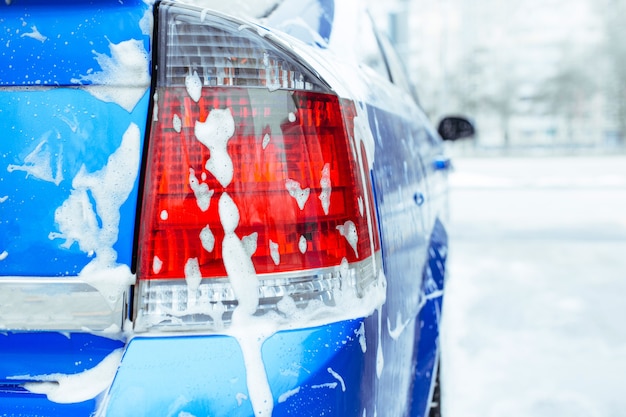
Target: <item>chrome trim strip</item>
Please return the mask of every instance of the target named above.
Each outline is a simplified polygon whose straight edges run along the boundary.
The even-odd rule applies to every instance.
[[[128,290],[112,304],[97,289],[76,277],[11,277],[0,277],[0,329],[5,330],[28,331],[114,331],[121,331],[125,317],[128,294]]]

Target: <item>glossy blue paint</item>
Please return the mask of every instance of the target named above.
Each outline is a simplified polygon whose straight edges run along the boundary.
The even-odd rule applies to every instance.
[[[417,358],[415,372],[415,380],[412,397],[411,415],[417,417],[427,415],[433,380],[438,365],[439,355],[439,337],[444,285],[445,285],[446,264],[448,249],[448,235],[443,225],[438,219],[434,227],[430,242],[428,264],[424,270],[423,285],[424,303],[419,315],[417,323],[419,327],[420,337],[417,348]]]
[[[80,81],[83,76],[101,70],[94,53],[110,55],[110,43],[115,44],[131,39],[143,40],[147,51],[150,50],[149,37],[143,33],[139,24],[145,13],[150,11],[149,5],[140,0],[126,0],[122,2],[115,0],[66,0],[56,3],[43,0],[13,0],[10,5],[0,4],[0,45],[4,46],[0,50],[0,86],[62,86],[92,83],[88,81]]]
[[[0,251],[8,254],[0,265],[0,275],[27,276],[76,276],[93,256],[79,249],[75,242],[50,236],[59,231],[53,215],[71,193],[73,178],[84,164],[88,173],[99,171],[120,144],[124,133],[132,122],[139,127],[143,138],[147,121],[149,93],[130,112],[115,104],[102,101],[84,90],[75,88],[46,88],[50,86],[67,86],[93,84],[85,76],[103,71],[99,57],[108,57],[112,54],[111,45],[130,40],[142,41],[146,51],[150,51],[150,34],[143,31],[150,26],[140,24],[144,16],[151,18],[150,6],[140,0],[65,1],[58,5],[42,0],[15,0],[10,5],[0,4],[0,59],[0,86],[29,88],[7,88],[0,91],[0,125],[3,129],[3,137],[0,143],[0,198],[5,199],[0,206]],[[131,264],[137,194],[137,185],[121,209],[120,233],[114,248],[117,252],[117,263]]]
[[[118,417],[144,415],[178,415],[183,411],[197,416],[207,415],[249,416],[253,414],[246,382],[246,369],[238,342],[230,336],[181,336],[177,337],[137,337],[130,342],[110,392],[106,415]],[[272,416],[297,415],[321,416],[325,415],[362,416],[361,387],[365,356],[357,333],[362,325],[361,319],[336,323],[321,327],[281,332],[275,334],[265,341],[262,347],[262,356],[275,404]],[[341,381],[332,373],[341,376]]]
[[[29,276],[76,276],[89,261],[92,255],[81,250],[76,242],[67,247],[65,238],[51,238],[50,234],[59,232],[54,213],[72,193],[72,181],[83,165],[88,172],[96,172],[105,166],[110,155],[119,147],[124,133],[132,122],[139,126],[142,137],[145,130],[149,97],[147,92],[131,114],[116,104],[101,101],[81,89],[64,88],[32,91],[18,90],[0,91],[0,126],[5,126],[3,139],[0,143],[0,170],[2,177],[0,184],[0,197],[7,197],[0,207],[0,252],[5,251],[9,254],[0,265],[0,275]],[[118,253],[117,263],[131,264],[137,194],[137,185],[120,210],[120,232],[114,248]]]
[[[94,412],[97,406],[97,399],[73,404],[60,404],[49,401],[45,395],[33,394],[22,388],[20,383],[27,381],[29,377],[54,374],[77,374],[94,367],[113,351],[124,346],[123,342],[83,333],[74,333],[68,334],[44,332],[20,333],[9,332],[0,335],[0,406],[0,416],[36,416],[41,415],[59,417],[87,416]]]
[[[384,269],[387,280],[387,300],[382,310],[382,329],[381,340],[385,365],[380,379],[373,381],[374,392],[377,404],[388,404],[390,415],[403,413],[405,409],[413,409],[413,416],[427,415],[434,360],[438,353],[438,334],[439,316],[433,313],[440,307],[441,299],[431,298],[443,290],[443,275],[445,271],[445,257],[438,256],[448,242],[442,222],[437,221],[433,227],[429,222],[434,208],[428,198],[430,185],[423,159],[434,140],[432,133],[416,120],[389,113],[373,107],[368,107],[368,116],[376,144],[376,156],[372,175],[380,230]],[[416,364],[416,373],[407,373],[402,370],[409,363]],[[373,324],[366,327],[366,334],[377,333],[377,329]]]

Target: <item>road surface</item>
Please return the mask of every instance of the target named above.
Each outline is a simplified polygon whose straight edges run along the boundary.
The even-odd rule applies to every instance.
[[[457,158],[451,178],[450,271],[442,321],[442,363],[443,417],[626,417],[626,156],[603,157]]]

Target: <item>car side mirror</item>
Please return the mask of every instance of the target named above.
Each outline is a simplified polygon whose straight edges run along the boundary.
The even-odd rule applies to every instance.
[[[475,135],[475,129],[473,123],[466,118],[456,116],[454,117],[446,117],[441,120],[438,126],[438,132],[442,139],[452,141],[464,138],[468,138]]]

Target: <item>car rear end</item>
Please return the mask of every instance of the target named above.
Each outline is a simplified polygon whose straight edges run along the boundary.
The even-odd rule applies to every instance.
[[[441,299],[447,239],[439,224],[422,212],[428,177],[415,149],[415,167],[397,161],[408,156],[391,139],[407,135],[414,148],[431,146],[434,139],[406,93],[392,101],[389,86],[333,59],[327,50],[335,8],[334,2],[319,1],[297,6],[312,13],[293,26],[280,19],[284,31],[307,29],[294,38],[254,21],[176,2],[111,1],[63,2],[63,6],[35,0],[16,1],[1,7],[0,125],[5,129],[0,146],[0,327],[0,411],[11,416],[50,415],[175,415],[381,415],[391,399],[390,411],[422,415],[427,404],[411,405],[412,396],[429,399],[437,355],[437,317],[429,318],[430,335],[420,339],[423,306]],[[297,3],[258,6],[275,17]],[[404,172],[404,180],[393,183],[392,169]],[[414,382],[423,367],[425,382]]]

